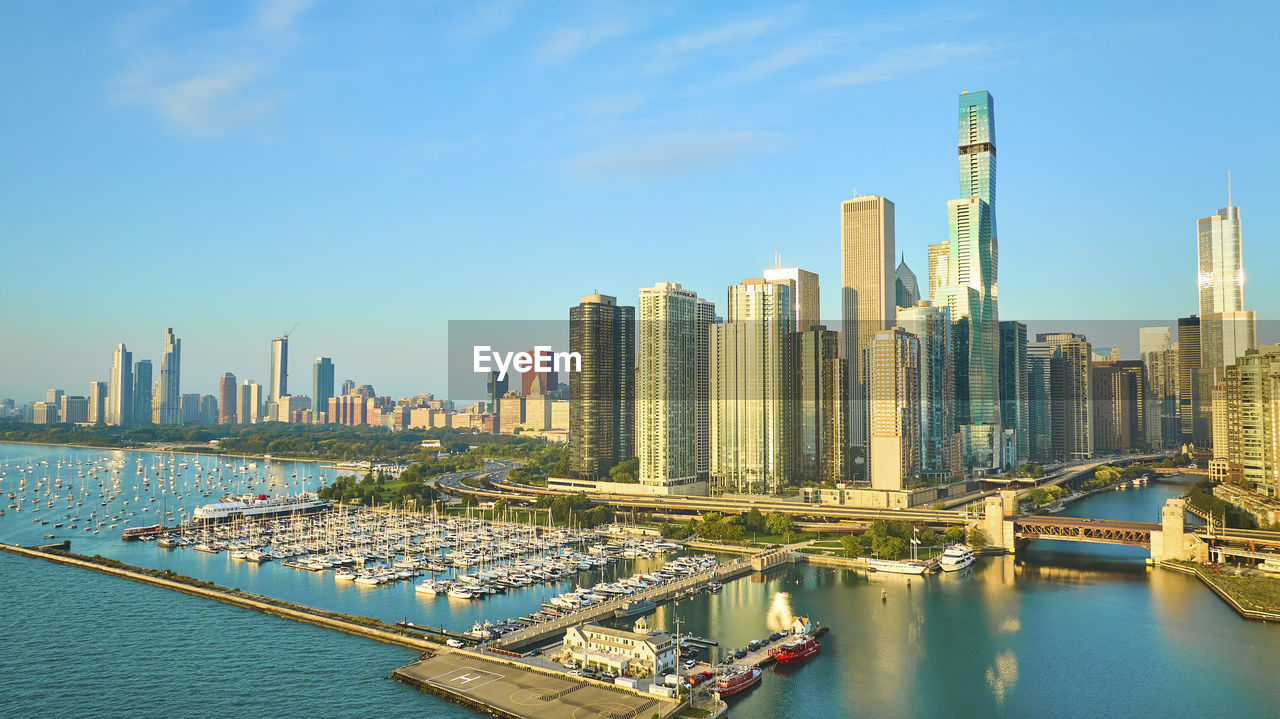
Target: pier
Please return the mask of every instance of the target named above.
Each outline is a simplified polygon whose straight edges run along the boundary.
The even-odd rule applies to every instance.
[[[511,632],[494,641],[491,646],[506,651],[518,653],[522,650],[532,648],[554,638],[559,638],[569,627],[613,617],[615,611],[631,601],[643,598],[659,603],[673,598],[692,589],[700,589],[712,581],[724,581],[752,572],[752,562],[748,559],[740,559],[713,569],[688,576],[673,582],[652,587],[645,590],[587,607],[552,620]]]

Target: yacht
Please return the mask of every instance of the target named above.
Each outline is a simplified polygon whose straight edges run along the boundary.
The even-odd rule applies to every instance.
[[[969,546],[961,544],[956,544],[948,547],[941,556],[940,561],[940,566],[943,571],[949,572],[962,570],[972,565],[975,561],[975,556],[973,550]]]

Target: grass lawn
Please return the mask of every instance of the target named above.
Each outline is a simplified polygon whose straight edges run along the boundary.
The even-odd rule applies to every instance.
[[[677,719],[702,719],[711,715],[708,710],[700,709],[693,707],[686,707],[676,715]]]
[[[1225,574],[1212,574],[1197,564],[1196,570],[1201,576],[1237,601],[1245,609],[1273,613],[1280,613],[1280,578],[1251,576],[1240,576]]]

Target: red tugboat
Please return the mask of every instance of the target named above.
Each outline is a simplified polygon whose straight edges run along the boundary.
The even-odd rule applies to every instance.
[[[758,683],[762,675],[762,670],[757,666],[744,667],[717,677],[714,690],[723,698],[740,692]]]
[[[818,654],[821,650],[821,645],[818,639],[812,635],[804,635],[792,639],[770,650],[770,654],[779,664],[792,664],[802,662]]]

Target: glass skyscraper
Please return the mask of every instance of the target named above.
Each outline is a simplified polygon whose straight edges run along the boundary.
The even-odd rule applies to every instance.
[[[322,423],[322,417],[327,413],[329,399],[333,397],[335,384],[334,369],[331,358],[325,357],[317,357],[313,366],[313,382],[312,391],[313,411],[312,415],[314,423]]]
[[[967,332],[967,338],[956,337],[956,346],[967,354],[957,358],[956,395],[964,400],[958,404],[957,422],[965,439],[961,450],[963,466],[979,470],[1001,466],[1002,427],[999,388],[999,358],[1000,338],[997,305],[997,281],[998,249],[995,213],[996,158],[993,99],[987,91],[964,93],[959,98],[958,127],[959,179],[961,198],[948,202],[949,239],[945,263],[939,258],[934,264],[946,267],[946,284],[938,289],[937,304],[948,307],[959,331]]]
[[[159,423],[163,425],[176,425],[181,423],[180,396],[181,339],[177,339],[171,327],[165,329],[165,348],[161,357],[158,396],[152,399],[159,405]]]

